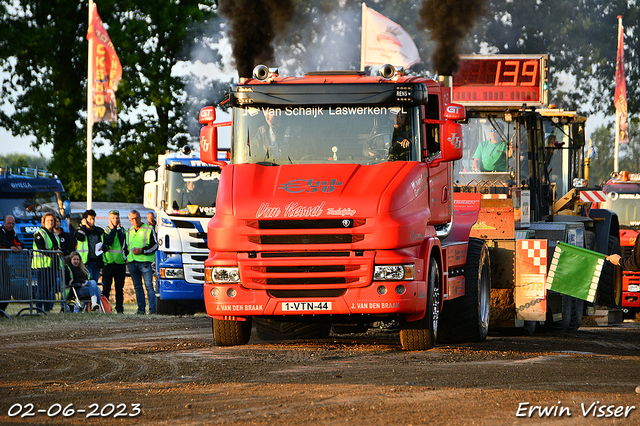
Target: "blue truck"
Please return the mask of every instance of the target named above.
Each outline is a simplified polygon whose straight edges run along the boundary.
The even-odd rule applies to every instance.
[[[53,173],[39,169],[18,167],[14,168],[0,169],[0,225],[4,222],[4,218],[8,215],[14,216],[16,221],[15,230],[18,238],[24,243],[27,248],[31,248],[33,240],[33,234],[41,225],[41,218],[46,212],[50,212],[61,218],[61,226],[65,231],[69,231],[68,217],[70,213],[70,202],[60,179]]]
[[[157,313],[166,315],[191,314],[204,309],[204,262],[209,256],[207,244],[207,224],[216,211],[216,198],[221,167],[202,162],[197,153],[193,154],[189,146],[185,146],[178,152],[169,152],[158,156],[157,169],[145,171],[144,207],[155,210],[157,218],[156,229],[159,247],[156,253],[154,278],[157,300]]]

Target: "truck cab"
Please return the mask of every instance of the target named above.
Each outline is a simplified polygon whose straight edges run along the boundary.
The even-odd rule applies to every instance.
[[[61,224],[63,229],[68,232],[69,228],[68,217],[70,213],[70,203],[61,181],[55,174],[42,170],[31,168],[8,168],[0,171],[0,226],[5,216],[10,215],[15,216],[16,224],[14,229],[18,238],[24,243],[26,248],[31,248],[34,232],[41,227],[41,219],[44,213],[50,212],[61,218]]]
[[[144,207],[155,210],[157,218],[156,230],[158,239],[159,248],[156,252],[155,267],[155,279],[157,299],[157,314],[167,314],[192,313],[203,308],[204,262],[208,256],[206,229],[208,222],[215,214],[220,171],[220,166],[203,163],[187,146],[179,152],[159,155],[157,169],[145,172],[145,186]]]
[[[267,338],[275,334],[286,337],[327,335],[331,326],[366,325],[383,320],[398,322],[401,342],[404,349],[430,349],[435,342],[437,333],[445,327],[440,314],[444,302],[471,296],[471,319],[462,327],[474,328],[476,340],[485,337],[488,320],[488,292],[479,292],[470,282],[465,293],[465,279],[460,272],[467,258],[468,232],[451,233],[455,206],[451,186],[452,161],[459,159],[462,151],[459,120],[464,119],[464,108],[450,101],[450,89],[436,81],[421,77],[405,76],[393,66],[382,66],[380,76],[367,76],[364,72],[346,71],[311,72],[300,78],[281,77],[274,71],[260,65],[252,77],[230,87],[229,101],[233,111],[231,161],[221,172],[217,212],[208,225],[209,258],[205,261],[205,306],[213,321],[214,338],[219,345],[247,344],[254,318],[259,336]],[[214,164],[217,140],[214,108],[201,110],[201,159]],[[460,236],[459,241],[446,240],[452,234]],[[292,334],[290,330],[303,330],[307,333]],[[457,318],[467,318],[459,311]]]

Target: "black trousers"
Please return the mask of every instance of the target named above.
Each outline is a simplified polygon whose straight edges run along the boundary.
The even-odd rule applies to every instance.
[[[108,299],[110,295],[112,281],[115,285],[115,311],[122,314],[124,310],[123,306],[124,292],[123,293],[126,273],[126,264],[109,263],[111,264],[105,264],[102,269],[102,286],[103,284],[102,294]]]

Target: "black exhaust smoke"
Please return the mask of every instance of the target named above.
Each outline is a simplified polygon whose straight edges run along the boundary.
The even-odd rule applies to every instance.
[[[434,69],[439,75],[453,75],[458,69],[460,45],[473,26],[475,19],[486,13],[485,0],[423,0],[419,13],[423,25],[430,33],[432,38],[437,44],[433,57]]]
[[[287,24],[291,21],[294,10],[293,0],[219,0],[219,13],[229,21],[229,27],[228,34],[232,44],[232,51],[239,77],[251,77],[253,68],[259,64],[273,65],[274,57],[274,50],[272,43],[277,34],[284,34]]]

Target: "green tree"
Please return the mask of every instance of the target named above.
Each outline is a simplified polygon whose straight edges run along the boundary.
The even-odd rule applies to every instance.
[[[614,113],[613,94],[615,87],[615,71],[617,47],[618,15],[622,15],[625,28],[625,66],[627,81],[628,110],[630,114],[637,114],[640,107],[639,96],[640,86],[636,83],[640,76],[640,58],[635,53],[640,45],[640,5],[624,0],[522,0],[506,2],[491,1],[490,12],[476,28],[478,40],[492,47],[498,53],[520,54],[527,53],[548,53],[550,57],[550,78],[551,100],[561,108],[579,110],[585,113],[602,111],[610,115]],[[569,80],[572,84],[561,84],[561,80]]]
[[[35,168],[42,170],[48,170],[48,162],[45,158],[41,157],[24,154],[17,154],[13,153],[15,154],[0,155],[0,168],[16,168],[18,167]]]
[[[597,185],[609,179],[611,173],[614,169],[614,137],[613,124],[601,125],[594,130],[591,135],[597,153],[591,158],[590,165],[590,185]],[[640,173],[640,128],[638,125],[638,119],[630,120],[630,143],[619,146],[618,166],[619,170],[626,170],[632,173]]]
[[[188,61],[191,47],[196,43],[202,43],[204,33],[201,26],[214,17],[213,0],[166,0],[160,4],[145,2],[105,0],[100,3],[99,12],[123,65],[123,77],[117,93],[119,119],[117,123],[95,123],[93,136],[96,148],[106,143],[113,152],[93,162],[93,184],[95,201],[105,199],[106,176],[117,176],[109,197],[123,201],[142,201],[142,172],[153,166],[157,154],[186,144],[189,140],[184,87],[184,81],[173,75],[173,67],[180,61]],[[86,133],[87,5],[57,0],[43,2],[35,0],[0,0],[0,68],[12,77],[4,80],[0,101],[14,106],[15,114],[0,113],[0,125],[11,130],[14,135],[35,135],[35,147],[51,143],[54,152],[49,167],[61,177],[73,199],[86,198]]]

